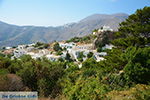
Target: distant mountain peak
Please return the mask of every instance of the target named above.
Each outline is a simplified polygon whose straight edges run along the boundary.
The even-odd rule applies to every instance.
[[[114,17],[118,18],[119,17],[127,18],[128,16],[128,14],[124,13],[108,14],[100,14],[96,13],[96,14],[91,15],[81,20],[80,22],[83,22],[91,20],[101,20]]]
[[[37,41],[45,43],[46,42],[51,42],[55,40],[59,41],[60,40],[67,40],[71,38],[76,36],[80,37],[85,36],[91,34],[92,30],[97,29],[105,25],[110,26],[113,30],[117,30],[119,26],[119,23],[125,20],[128,16],[127,14],[123,13],[119,13],[115,14],[94,14],[85,18],[80,21],[76,23],[69,23],[62,26],[55,27],[51,27],[25,26],[20,26],[8,24],[1,21],[0,22],[0,48],[4,46],[15,46],[21,44],[25,44],[39,42]]]

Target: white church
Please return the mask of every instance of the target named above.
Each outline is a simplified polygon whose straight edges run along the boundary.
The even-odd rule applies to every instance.
[[[105,26],[104,24],[103,29],[99,29],[98,32],[111,31],[112,31],[114,30],[109,27],[111,26]]]

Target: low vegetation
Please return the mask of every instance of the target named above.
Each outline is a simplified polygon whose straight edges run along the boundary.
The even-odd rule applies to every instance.
[[[66,43],[72,42],[77,43],[86,43],[84,44],[92,43],[94,40],[95,39],[97,38],[97,35],[93,35],[92,34],[82,37],[76,37],[69,39],[71,40],[66,40]]]

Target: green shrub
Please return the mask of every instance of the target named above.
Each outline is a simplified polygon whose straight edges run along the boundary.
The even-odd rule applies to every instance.
[[[130,48],[127,48],[126,52],[125,53],[122,57],[122,58],[126,64],[124,70],[126,79],[129,80],[130,80],[136,83],[144,83],[144,84],[149,82],[150,80],[150,54],[149,56],[150,52],[150,47],[146,48],[128,47]]]

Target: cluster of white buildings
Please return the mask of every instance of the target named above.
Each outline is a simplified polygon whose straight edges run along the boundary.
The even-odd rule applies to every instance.
[[[73,47],[70,53],[71,57],[77,61],[78,61],[78,59],[80,52],[84,52],[83,53],[85,56],[86,57],[82,59],[85,60],[86,60],[87,56],[87,55],[89,52],[93,52],[94,48],[94,45],[92,44],[83,44],[85,45],[81,45],[73,46]]]
[[[8,50],[12,48],[13,47],[9,47],[9,46],[4,49]]]
[[[14,56],[11,58],[14,59],[14,57],[18,58],[19,57],[23,57],[25,55],[30,55],[33,59],[37,60],[35,59],[41,59],[45,56],[46,57],[50,60],[52,61],[57,60],[59,60],[57,59],[61,57],[62,56],[58,56],[51,54],[51,52],[50,51],[46,49],[38,50],[38,52],[34,53],[36,52],[32,52],[32,50],[36,49],[34,47],[34,45],[27,45],[29,46],[25,45],[18,45],[18,46],[14,51]]]
[[[111,26],[105,26],[104,24],[103,29],[100,29],[97,31],[101,32],[108,31],[112,31],[114,30],[109,27]]]
[[[67,51],[71,56],[71,58],[76,60],[77,62],[78,60],[78,59],[80,52],[84,52],[83,53],[85,56],[83,59],[84,62],[87,58],[87,54],[90,52],[93,52],[94,59],[97,61],[99,61],[104,60],[103,56],[107,56],[107,53],[106,52],[102,52],[98,53],[97,50],[96,51],[94,47],[95,45],[91,43],[92,44],[88,44],[78,45],[74,43],[70,43],[66,44],[64,42],[64,44],[63,46],[63,44],[60,44],[61,47],[64,48],[62,47],[65,45],[67,45],[65,47],[67,47]],[[106,44],[103,48],[102,46],[102,50],[108,49],[112,49],[114,46],[111,44]]]
[[[62,51],[63,54],[61,55],[55,55],[56,52],[53,52],[53,53],[46,49],[38,50],[38,52],[34,53],[36,52],[33,52],[31,51],[35,49],[33,44],[31,45],[18,45],[18,46],[14,51],[14,57],[13,55],[12,59],[15,57],[23,57],[25,55],[29,55],[34,59],[42,59],[43,57],[44,56],[51,61],[55,61],[53,60],[57,61],[60,58],[65,59],[66,55],[67,51],[68,52],[73,60],[78,61],[78,59],[80,52],[84,52],[82,53],[86,56],[83,59],[84,62],[87,58],[87,54],[90,52],[93,52],[94,56],[94,58],[96,61],[100,61],[105,59],[102,57],[107,55],[107,53],[105,52],[98,53],[94,48],[94,44],[87,44],[77,45],[77,44],[72,42],[70,43],[64,43],[60,42],[59,44],[61,48],[66,48],[66,51]],[[102,48],[103,50],[108,49],[113,49],[111,48],[115,46],[112,45],[107,45]]]
[[[98,32],[111,31],[112,32],[114,30],[109,27],[111,26],[105,26],[104,24],[103,29],[99,29]],[[94,32],[91,34],[96,34],[96,32]]]

